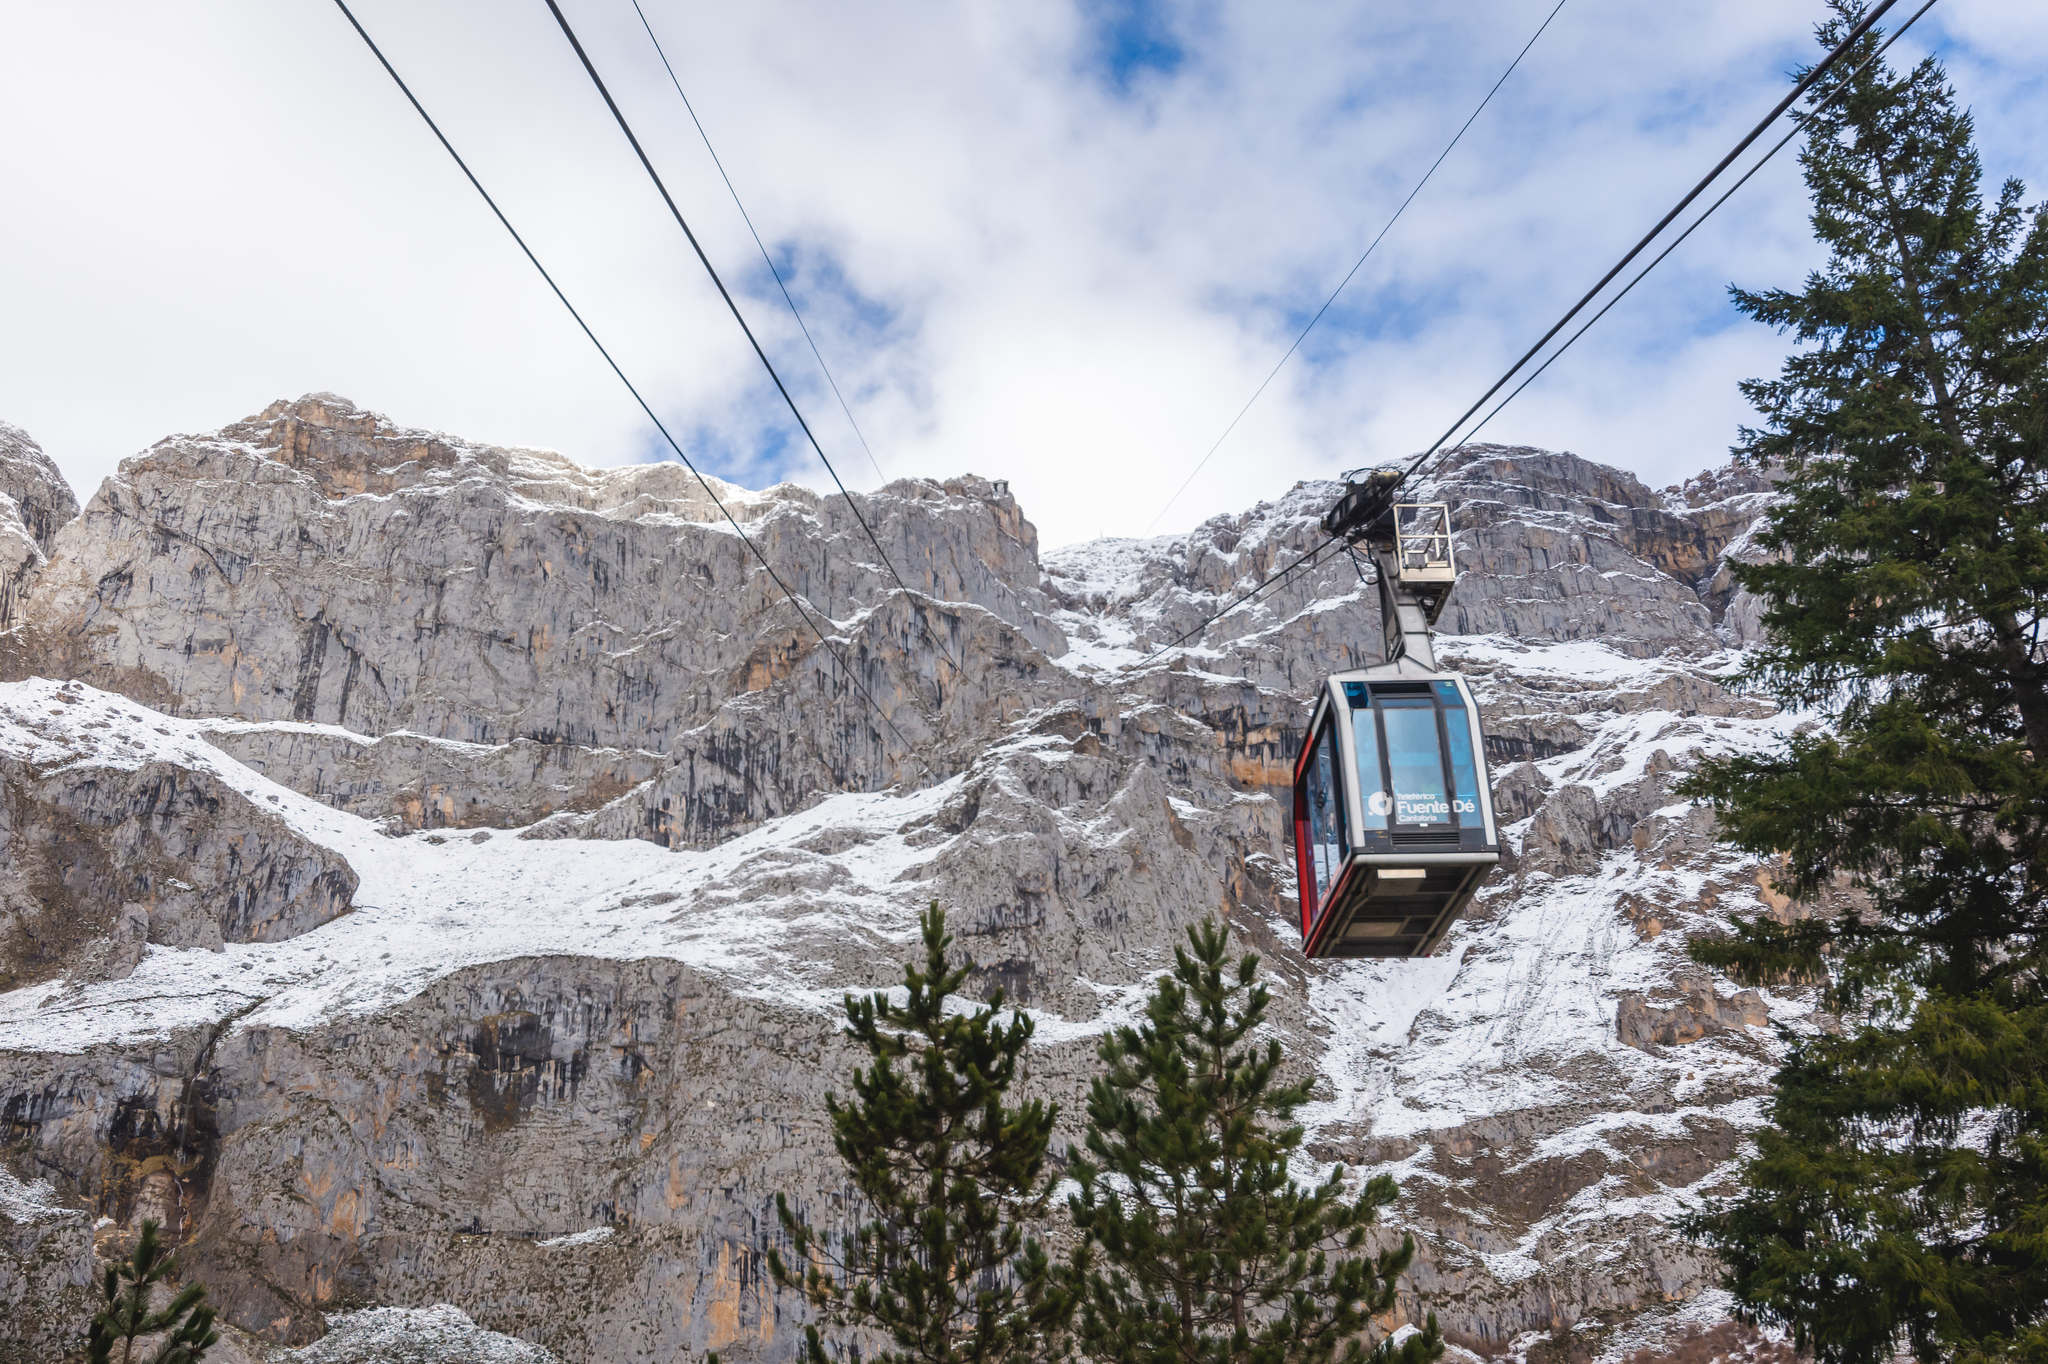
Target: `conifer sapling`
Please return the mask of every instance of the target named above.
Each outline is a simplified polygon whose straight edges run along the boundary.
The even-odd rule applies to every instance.
[[[1117,1029],[1099,1050],[1106,1068],[1090,1088],[1085,1151],[1073,1153],[1072,1170],[1080,1185],[1069,1206],[1085,1242],[1071,1270],[1078,1298],[1076,1335],[1087,1357],[1112,1364],[1425,1364],[1443,1351],[1435,1320],[1397,1343],[1390,1335],[1368,1350],[1363,1340],[1373,1320],[1396,1307],[1398,1281],[1414,1255],[1412,1238],[1375,1252],[1368,1243],[1381,1211],[1398,1196],[1391,1178],[1375,1176],[1352,1196],[1342,1165],[1311,1187],[1296,1183],[1291,1168],[1304,1136],[1293,1115],[1310,1096],[1311,1080],[1280,1083],[1280,1044],[1254,1042],[1270,1001],[1252,953],[1230,965],[1225,928],[1213,922],[1196,926],[1148,1001],[1144,1023]]]
[[[195,1282],[178,1291],[159,1309],[151,1309],[150,1300],[164,1291],[177,1272],[176,1260],[161,1243],[157,1221],[145,1219],[136,1246],[124,1262],[106,1267],[102,1284],[103,1303],[89,1327],[87,1355],[90,1364],[196,1364],[219,1337],[213,1326],[215,1311],[204,1303],[205,1289]],[[145,1357],[136,1352],[138,1340],[161,1335],[154,1350]]]
[[[881,993],[846,999],[847,1034],[866,1051],[870,1063],[854,1072],[850,1099],[826,1098],[834,1142],[863,1211],[862,1220],[837,1239],[813,1230],[780,1195],[777,1214],[790,1242],[790,1259],[771,1250],[770,1267],[777,1282],[800,1291],[826,1322],[887,1342],[877,1351],[842,1342],[876,1364],[1004,1364],[1044,1358],[1062,1317],[1062,1301],[1045,1252],[1027,1229],[1044,1214],[1053,1188],[1044,1166],[1057,1109],[1039,1100],[1010,1103],[1008,1093],[1021,1076],[1033,1023],[1018,1012],[1003,1018],[1001,990],[980,1007],[962,1007],[956,995],[975,967],[952,959],[943,913],[935,903],[921,918],[924,961],[905,965],[903,1003]],[[807,1364],[822,1364],[832,1356],[817,1326],[811,1325],[800,1352]]]

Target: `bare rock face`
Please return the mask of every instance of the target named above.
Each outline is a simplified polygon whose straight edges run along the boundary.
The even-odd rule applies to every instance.
[[[778,1190],[813,1208],[836,1207],[846,1191],[829,1149],[822,1098],[850,1062],[836,1019],[838,997],[912,949],[917,905],[936,897],[954,906],[954,930],[981,960],[983,984],[1001,983],[1038,1009],[1048,1041],[1033,1082],[1064,1094],[1085,1082],[1107,980],[1225,900],[1226,850],[1257,831],[1247,811],[1180,809],[1151,768],[1116,755],[1076,713],[1034,723],[947,784],[901,797],[840,797],[731,847],[683,856],[646,844],[362,838],[366,900],[314,957],[287,943],[250,959],[263,978],[342,990],[370,1011],[310,1025],[247,1003],[236,972],[211,987],[232,993],[232,1027],[170,1024],[170,1043],[7,1056],[1,1109],[25,1162],[60,1177],[123,1226],[156,1215],[185,1241],[187,1262],[233,1322],[292,1344],[318,1335],[327,1313],[361,1300],[459,1301],[482,1322],[575,1358],[672,1357],[718,1348],[766,1358],[791,1348],[791,1323],[760,1272]],[[157,992],[157,974],[188,969],[153,957],[121,997]],[[453,939],[471,931],[504,935],[467,965]],[[1103,932],[1104,903],[1124,906],[1120,926]],[[528,879],[542,866],[570,879],[547,886]],[[89,1007],[114,997],[98,986],[79,999]],[[421,913],[444,927],[420,938]],[[607,957],[580,952],[609,936]]]
[[[133,970],[146,944],[218,950],[224,943],[278,941],[307,931],[347,911],[358,881],[344,858],[306,838],[209,771],[196,771],[142,734],[82,734],[77,726],[107,721],[92,714],[82,686],[20,684],[0,704],[0,989],[19,988],[69,971],[115,979]]]
[[[1713,562],[1716,549],[1700,524],[1665,509],[1658,498],[1631,476],[1571,456],[1513,447],[1470,447],[1438,477],[1437,495],[1456,502],[1471,577],[1462,582],[1442,623],[1448,632],[1562,640],[1598,639],[1612,647],[1640,654],[1713,645],[1712,620],[1691,585]]]
[[[400,732],[373,738],[330,727],[278,722],[220,722],[206,729],[207,740],[253,770],[292,785],[336,807],[407,830],[522,827],[558,813],[596,810],[642,785],[666,767],[662,755],[639,750],[599,749],[521,739],[498,745],[473,745]]]
[[[1702,599],[1714,616],[1720,633],[1732,643],[1748,647],[1763,641],[1762,602],[1736,584],[1730,565],[1763,561],[1768,553],[1752,542],[1749,532],[1767,508],[1777,474],[1730,466],[1708,471],[1671,491],[1673,505],[1682,505],[1686,516],[1702,525],[1719,543],[1718,560],[1698,582]]]
[[[1789,722],[1733,681],[1755,612],[1722,584],[1768,502],[1768,484],[1727,470],[1662,493],[1578,457],[1504,446],[1465,449],[1420,492],[1454,502],[1462,578],[1437,645],[1479,697],[1511,856],[1433,959],[1313,963],[1300,958],[1285,791],[1312,687],[1378,656],[1377,603],[1349,557],[1325,552],[1176,651],[1153,652],[1313,544],[1335,485],[1313,483],[1177,536],[1040,550],[1008,492],[987,480],[901,481],[856,499],[910,585],[898,591],[840,497],[716,487],[832,643],[821,645],[695,483],[668,466],[607,471],[413,430],[319,394],[134,457],[55,538],[22,620],[47,681],[0,684],[0,793],[23,855],[0,866],[0,915],[81,925],[74,942],[0,994],[0,1162],[121,1235],[158,1218],[231,1323],[291,1357],[624,1361],[719,1352],[737,1364],[790,1358],[804,1317],[763,1275],[779,1192],[828,1225],[850,1208],[820,1102],[851,1063],[836,1015],[842,996],[897,980],[923,905],[939,899],[978,972],[1037,1019],[1030,1090],[1059,1102],[1072,1141],[1101,1033],[1130,1016],[1189,924],[1219,913],[1264,961],[1287,1065],[1317,1086],[1304,1120],[1314,1160],[1397,1173],[1420,1252],[1396,1318],[1434,1311],[1456,1343],[1492,1355],[1612,1322],[1651,1346],[1711,1317],[1716,1267],[1668,1225],[1678,1208],[1727,1190],[1777,1044],[1757,1023],[1822,1027],[1800,991],[1734,994],[1688,961],[1687,939],[1770,902],[1758,865],[1717,845],[1710,813],[1671,794],[1695,755],[1774,744]],[[0,1296],[30,1273],[4,1249]]]
[[[1518,824],[1541,811],[1552,788],[1549,779],[1535,763],[1526,761],[1495,769],[1493,774],[1492,798],[1497,819],[1502,826]]]
[[[1718,996],[1710,982],[1691,982],[1677,1002],[1663,1006],[1652,1005],[1641,993],[1629,992],[1620,997],[1617,1010],[1617,1034],[1625,1044],[1646,1050],[1654,1046],[1677,1046],[1737,1029],[1764,1026],[1769,1022],[1768,1010],[1759,992],[1745,989],[1725,999]]]
[[[663,767],[637,788],[586,814],[559,817],[533,836],[641,837],[673,847],[703,847],[809,804],[820,792],[868,784],[859,773],[892,770],[919,784],[973,759],[978,744],[970,736],[987,733],[992,723],[1071,696],[1076,680],[1017,630],[992,613],[963,613],[960,628],[948,637],[954,649],[977,662],[975,674],[944,688],[927,711],[894,727],[879,725],[847,686],[838,660],[816,649],[794,662],[782,681],[732,700],[706,723],[671,739]],[[898,595],[869,611],[861,634],[848,642],[843,655],[876,692],[892,667],[889,650],[917,642],[916,605]]]
[[[90,1215],[83,1207],[66,1206],[47,1179],[28,1184],[0,1166],[0,1280],[0,1358],[0,1364],[33,1364],[64,1357],[82,1342],[77,1325],[92,1312],[96,1283]]]
[[[34,441],[19,428],[0,421],[0,634],[18,625],[22,594],[30,577],[42,567],[56,531],[79,512],[75,497],[59,471]]]
[[[273,406],[210,437],[175,437],[124,463],[58,543],[41,588],[37,623],[66,646],[67,672],[181,714],[325,723],[373,736],[398,729],[485,746],[517,740],[659,750],[735,697],[777,682],[813,646],[810,632],[686,471],[663,464],[596,473],[549,452],[501,450],[398,427],[325,394]],[[867,500],[867,518],[922,596],[861,680],[900,725],[918,726],[920,708],[938,704],[946,661],[928,642],[954,633],[963,618],[988,612],[1053,645],[1035,605],[1033,537],[1007,495],[974,481],[893,486]],[[858,604],[882,595],[883,569],[848,539],[859,533],[849,509],[789,486],[764,495],[713,485],[793,588],[828,623],[861,615]],[[881,749],[850,756],[849,784],[891,780],[896,773]],[[915,666],[901,645],[919,644]]]
[[[1529,868],[1567,874],[1596,871],[1606,850],[1618,846],[1612,825],[1604,818],[1592,789],[1576,784],[1560,792],[1538,809],[1521,851],[1522,860]]]
[[[1448,500],[1455,509],[1460,580],[1440,623],[1442,633],[1541,644],[1588,642],[1633,657],[1705,658],[1729,645],[1701,588],[1747,540],[1734,532],[1740,509],[1761,513],[1762,495],[1731,492],[1694,516],[1677,491],[1653,493],[1629,475],[1572,456],[1510,446],[1474,445],[1457,452],[1413,489],[1416,500]],[[1120,647],[1142,655],[1177,638],[1242,590],[1304,555],[1323,540],[1319,518],[1342,489],[1337,483],[1307,482],[1243,514],[1213,518],[1188,534],[1149,541],[1106,541],[1071,547],[1047,556],[1045,583],[1063,626],[1082,654]],[[1230,670],[1256,685],[1303,693],[1323,674],[1378,659],[1377,599],[1353,559],[1332,548],[1263,592],[1253,602],[1205,628],[1189,655],[1217,674]],[[1557,736],[1502,726],[1515,758],[1534,757],[1547,742],[1561,751],[1575,743],[1568,725]]]

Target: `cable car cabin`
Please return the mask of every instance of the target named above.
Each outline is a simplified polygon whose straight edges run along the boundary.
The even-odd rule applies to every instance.
[[[1305,953],[1311,957],[1411,957],[1431,954],[1500,857],[1477,710],[1463,678],[1422,668],[1411,658],[1329,677],[1315,705],[1294,777],[1294,822]]]

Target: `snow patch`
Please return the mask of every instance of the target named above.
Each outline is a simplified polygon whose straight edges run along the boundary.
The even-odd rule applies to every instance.
[[[46,1179],[25,1182],[0,1164],[0,1217],[20,1225],[84,1217],[84,1211],[65,1207],[60,1200],[53,1184]]]
[[[75,985],[49,983],[0,994],[0,1047],[62,1053],[213,1022],[256,1003],[248,1024],[305,1029],[334,1017],[385,1010],[464,967],[527,956],[562,954],[620,960],[669,959],[730,978],[735,993],[822,1012],[836,1011],[842,991],[816,963],[799,960],[785,947],[794,923],[847,936],[869,946],[915,936],[914,882],[946,844],[910,839],[959,790],[963,776],[913,793],[842,793],[707,850],[672,851],[641,841],[450,839],[428,832],[392,839],[375,825],[272,782],[205,741],[203,724],[169,717],[81,684],[34,681],[0,686],[0,752],[41,766],[134,769],[158,760],[209,773],[281,818],[300,835],[343,856],[361,879],[353,911],[303,935],[272,943],[231,943],[219,952],[151,946],[134,972],[123,980]],[[746,888],[771,880],[801,883],[802,893],[765,900],[745,896]]]
[[[445,1303],[426,1308],[381,1307],[328,1315],[329,1333],[317,1342],[297,1350],[274,1352],[272,1358],[280,1364],[446,1364],[457,1359],[466,1364],[555,1364],[556,1357],[543,1348],[517,1338],[486,1330],[455,1306]]]
[[[570,1248],[605,1244],[613,1239],[614,1229],[609,1226],[600,1226],[573,1233],[540,1240],[535,1244],[544,1248]]]

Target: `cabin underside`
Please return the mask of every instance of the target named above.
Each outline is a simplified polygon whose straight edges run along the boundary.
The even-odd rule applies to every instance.
[[[1492,868],[1492,863],[1425,867],[1373,867],[1355,860],[1345,871],[1314,926],[1308,946],[1309,956],[1349,958],[1398,958],[1431,955]]]

